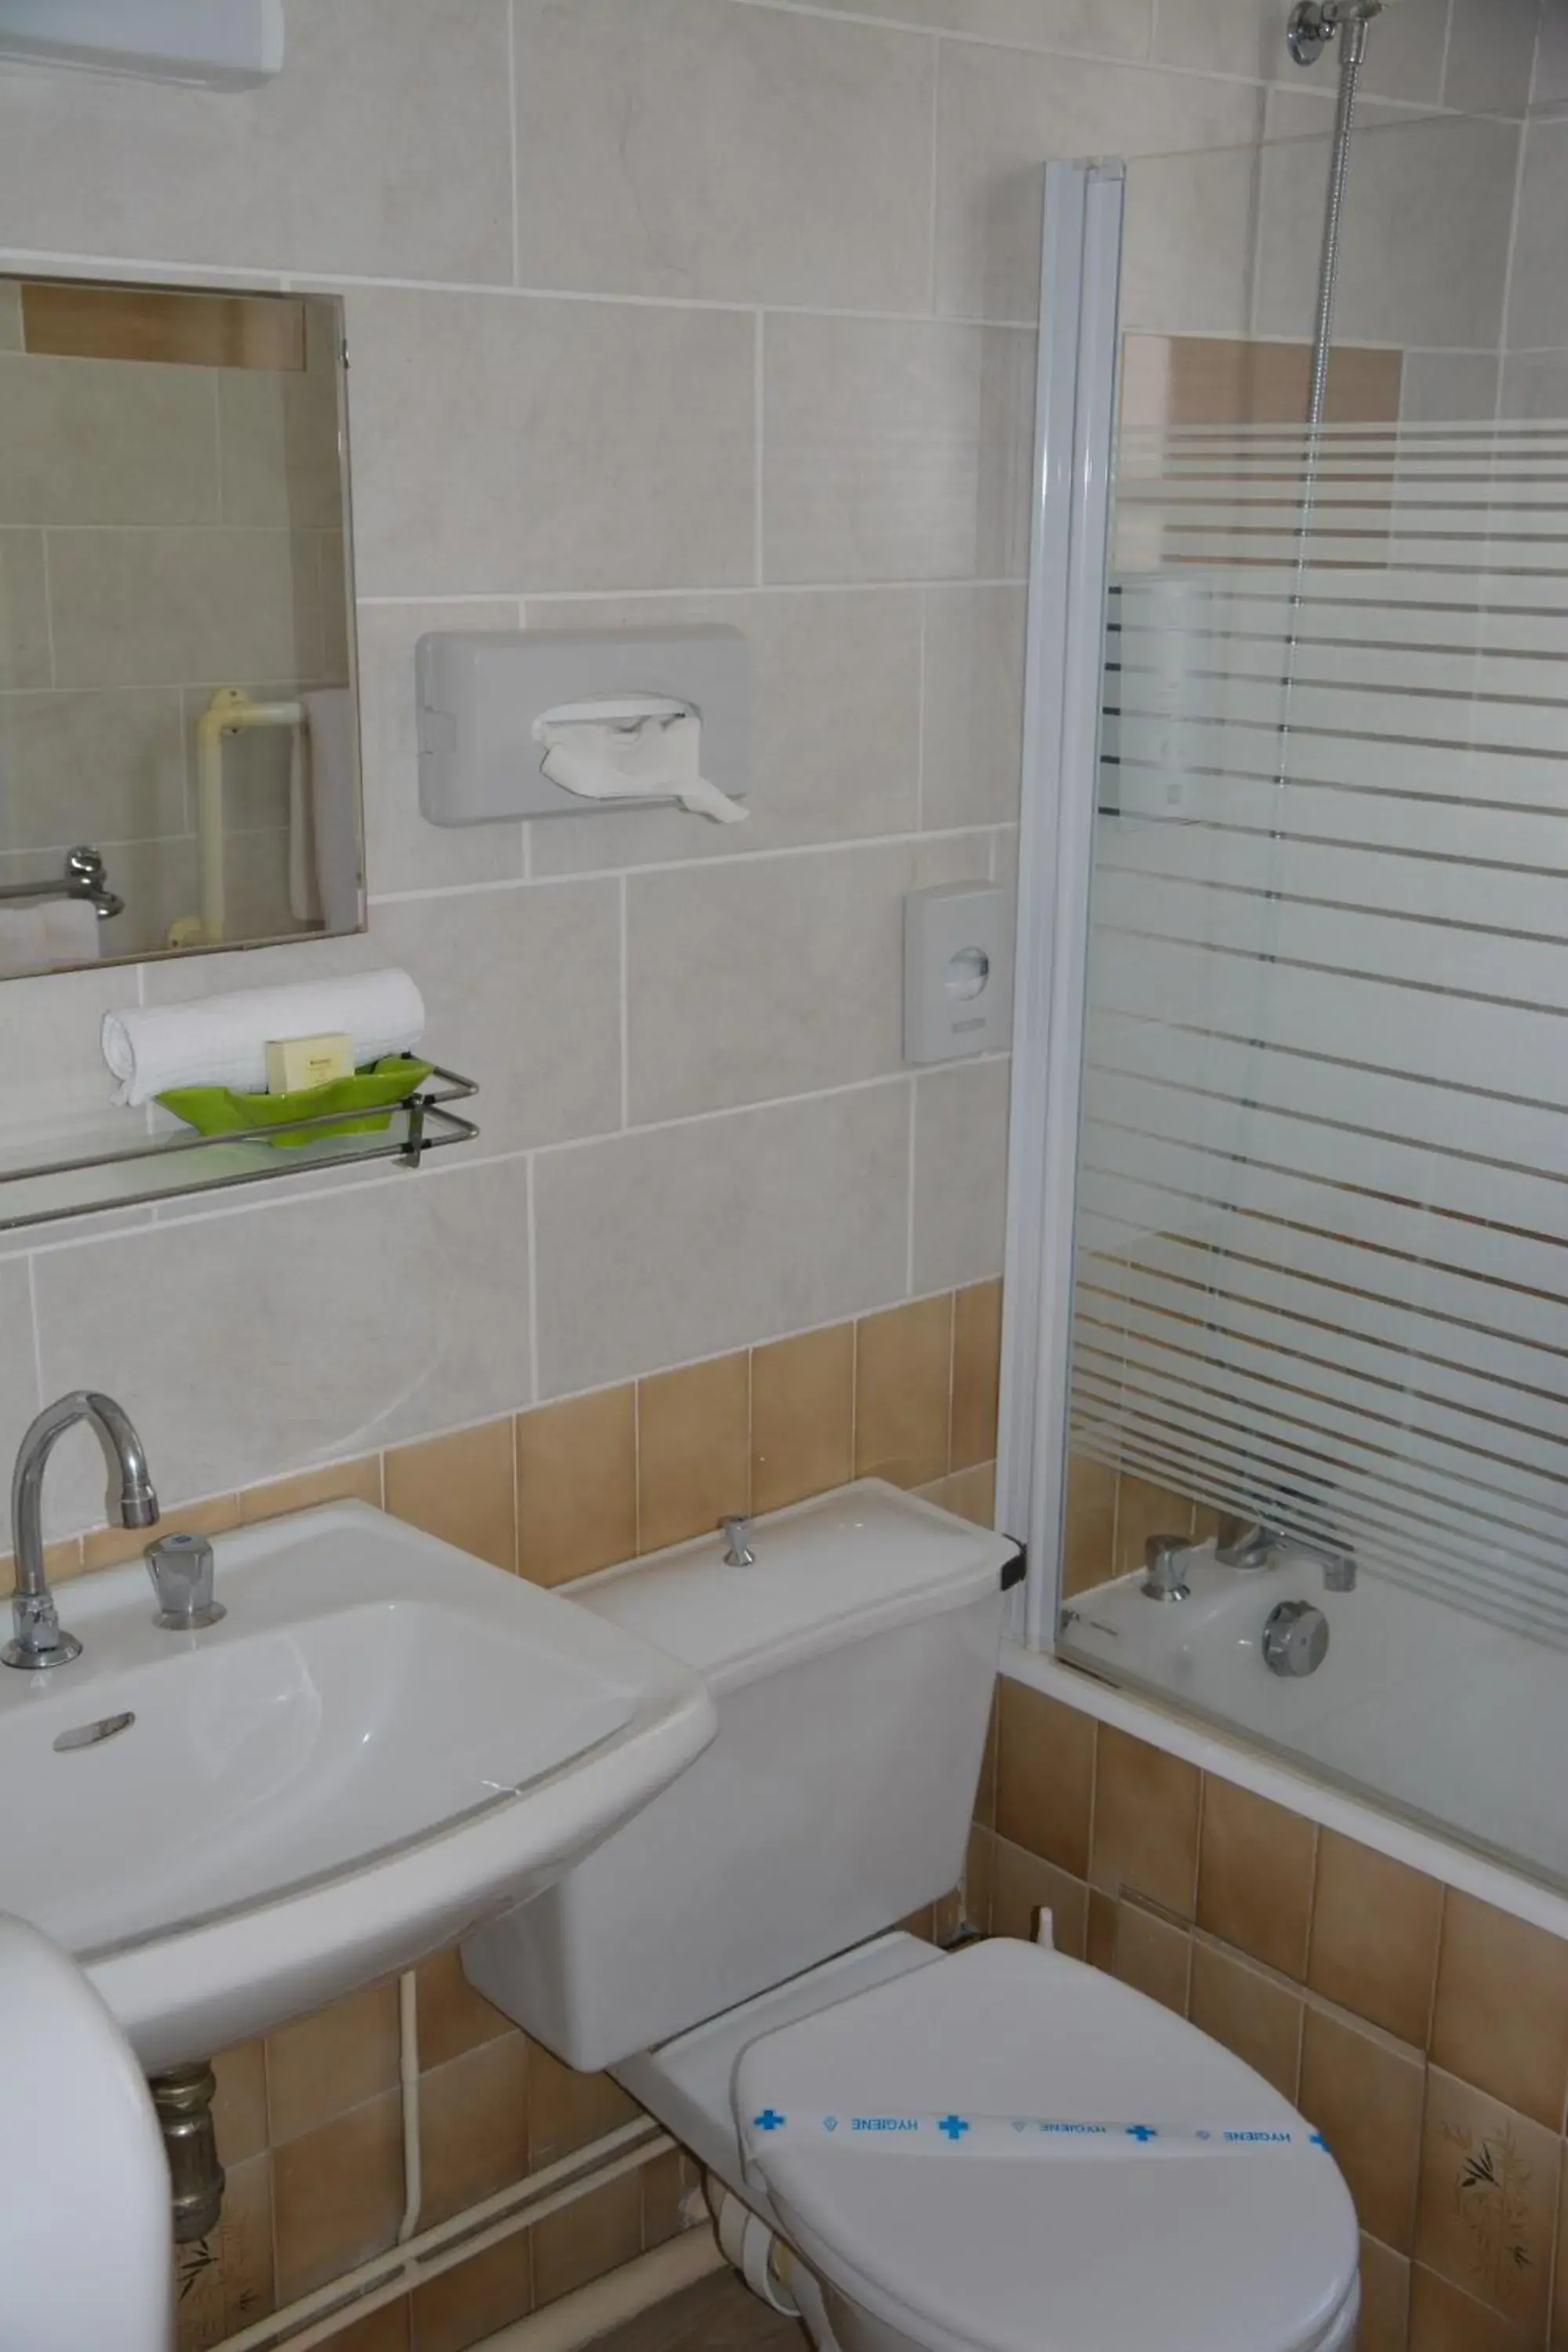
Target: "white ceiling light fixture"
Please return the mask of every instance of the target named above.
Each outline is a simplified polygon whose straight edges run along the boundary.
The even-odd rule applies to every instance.
[[[283,0],[0,0],[0,63],[68,68],[229,90],[257,88],[280,72],[284,57]]]

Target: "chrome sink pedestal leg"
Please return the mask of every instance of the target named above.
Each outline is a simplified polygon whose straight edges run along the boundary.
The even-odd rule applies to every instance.
[[[153,2104],[163,2135],[171,2179],[174,2239],[182,2244],[205,2237],[218,2223],[226,2179],[218,2157],[211,2106],[217,2084],[211,2064],[198,2061],[149,2078]]]

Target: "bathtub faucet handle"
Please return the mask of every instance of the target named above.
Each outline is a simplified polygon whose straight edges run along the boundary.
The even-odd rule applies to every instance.
[[[752,1518],[748,1516],[731,1515],[723,1517],[720,1525],[727,1542],[722,1564],[732,1567],[744,1567],[755,1564],[757,1555],[752,1544]]]
[[[1172,1535],[1157,1535],[1148,1538],[1145,1548],[1146,1571],[1140,1589],[1143,1596],[1163,1601],[1182,1601],[1191,1595],[1185,1571],[1195,1547],[1188,1539]]]

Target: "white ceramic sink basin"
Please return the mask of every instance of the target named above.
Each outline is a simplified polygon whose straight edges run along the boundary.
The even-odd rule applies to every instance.
[[[360,1505],[342,1503],[218,1539],[214,1545],[223,1622],[195,1635],[157,1630],[152,1589],[141,1561],[65,1591],[61,1615],[85,1645],[81,1660],[45,1675],[0,1674],[0,1909],[29,1920],[79,1960],[150,2071],[199,2058],[406,1966],[550,1882],[570,1861],[666,1786],[710,1740],[715,1720],[703,1682],[687,1667],[585,1611]],[[90,1745],[57,1743],[122,1714],[134,1719]]]

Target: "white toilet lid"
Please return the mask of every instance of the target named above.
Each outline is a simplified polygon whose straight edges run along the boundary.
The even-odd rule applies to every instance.
[[[822,2278],[883,2321],[938,2352],[1312,2352],[1334,2337],[1355,2294],[1359,2244],[1354,2209],[1335,2165],[1289,2104],[1239,2059],[1157,2004],[1097,1970],[1028,1944],[997,1938],[858,1995],[752,2042],[734,2069],[734,2107],[748,2172],[768,2193],[798,2250]],[[1020,2119],[1163,2126],[1162,2145],[1126,2137],[1011,2136]],[[1291,2133],[1290,2144],[1204,2141],[1202,2132],[1270,2128]],[[851,2131],[856,2120],[922,2117],[922,2131]],[[972,2124],[953,2140],[931,2127],[949,2116]]]

